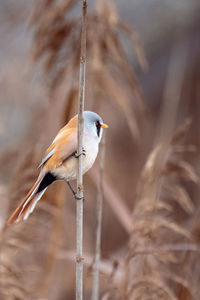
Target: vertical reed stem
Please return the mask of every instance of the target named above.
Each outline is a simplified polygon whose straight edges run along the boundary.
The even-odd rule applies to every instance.
[[[77,200],[76,209],[76,300],[83,300],[83,258],[82,254],[83,242],[83,187],[82,164],[82,157],[83,133],[84,126],[83,113],[84,109],[85,89],[85,84],[86,62],[86,20],[87,4],[86,0],[83,0],[82,11],[82,21],[81,44],[80,67],[79,85],[78,108],[78,133],[77,137],[78,141],[78,162],[77,185],[77,197],[82,200]]]
[[[100,150],[99,159],[99,173],[100,173],[98,186],[97,203],[97,218],[96,237],[96,241],[95,258],[93,268],[93,279],[92,296],[92,300],[98,300],[99,296],[99,264],[101,253],[101,238],[102,220],[103,200],[103,180],[104,164],[105,144],[105,134],[104,132],[102,139]]]

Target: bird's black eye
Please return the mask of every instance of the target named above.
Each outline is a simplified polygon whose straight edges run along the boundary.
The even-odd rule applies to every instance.
[[[100,133],[101,125],[99,121],[96,121],[95,123],[97,131],[97,135],[99,138]]]

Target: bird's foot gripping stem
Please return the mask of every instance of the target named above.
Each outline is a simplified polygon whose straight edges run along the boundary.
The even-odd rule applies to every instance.
[[[83,197],[78,197],[77,194],[72,187],[69,181],[66,181],[73,195],[76,200],[83,200],[84,202],[85,198]]]
[[[78,155],[76,151],[74,155],[75,157],[76,158],[77,158],[81,156],[81,155],[86,156],[86,152],[85,149],[82,149],[82,152]]]
[[[79,201],[79,200],[83,200],[84,202],[85,199],[83,195],[83,197],[79,197],[78,198],[77,193],[75,193],[74,198]]]

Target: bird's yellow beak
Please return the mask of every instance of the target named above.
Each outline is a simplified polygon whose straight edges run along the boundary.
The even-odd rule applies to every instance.
[[[107,124],[103,123],[101,124],[101,128],[108,128],[109,126]]]

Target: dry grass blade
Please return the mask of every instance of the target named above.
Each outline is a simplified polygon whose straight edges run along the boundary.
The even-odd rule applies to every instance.
[[[158,217],[154,217],[153,219],[139,220],[136,223],[133,229],[133,234],[138,231],[145,235],[151,235],[153,231],[154,232],[158,231],[159,229],[164,228],[168,229],[177,234],[179,234],[186,238],[191,239],[192,237],[190,233],[188,231],[176,224],[172,221],[164,219],[162,219]]]
[[[169,185],[168,184],[167,189],[169,192],[173,197],[176,202],[187,212],[191,214],[193,213],[195,208],[191,198],[190,196],[184,188],[179,185],[174,184],[172,187]]]
[[[189,180],[195,183],[198,183],[199,181],[199,179],[194,169],[190,164],[185,161],[179,159],[173,160],[175,159],[172,159],[168,162],[166,170],[167,171],[177,174],[184,179]]]

